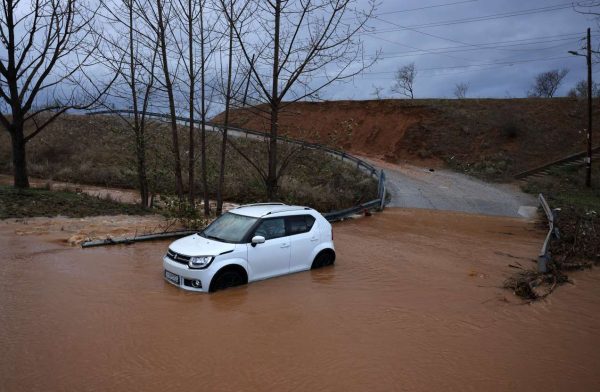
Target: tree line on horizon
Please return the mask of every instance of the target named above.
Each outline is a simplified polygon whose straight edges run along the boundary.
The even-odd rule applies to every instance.
[[[532,84],[526,92],[526,96],[530,98],[552,98],[556,96],[557,91],[562,84],[569,71],[567,68],[557,69],[541,72],[536,75]],[[416,63],[412,62],[408,64],[400,66],[395,72],[393,82],[389,89],[392,94],[397,94],[405,98],[411,99],[415,99],[415,84],[417,73]],[[580,80],[567,92],[566,96],[573,98],[587,98],[587,80]],[[454,85],[453,95],[457,99],[466,99],[471,85],[467,82],[459,82]],[[383,99],[384,88],[380,86],[374,86],[371,95],[378,99]],[[592,82],[592,96],[595,98],[600,98],[600,83]]]

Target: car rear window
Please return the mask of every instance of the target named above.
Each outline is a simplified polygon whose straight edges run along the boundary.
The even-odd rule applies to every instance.
[[[288,235],[294,235],[309,232],[312,228],[316,219],[310,215],[300,215],[298,216],[290,216],[285,218],[286,222],[287,230]]]

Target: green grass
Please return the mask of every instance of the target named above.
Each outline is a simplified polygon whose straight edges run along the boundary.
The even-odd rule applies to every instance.
[[[42,189],[26,189],[22,190],[7,186],[0,185],[0,219],[44,216],[49,217],[60,215],[70,217],[79,217],[105,215],[116,215],[120,214],[135,215],[147,214],[151,212],[136,205],[124,204],[79,193],[62,191],[53,191]]]
[[[552,208],[571,208],[584,214],[594,211],[600,214],[600,162],[594,162],[592,169],[592,187],[589,188],[585,186],[585,167],[553,168],[547,176],[537,179],[532,180],[523,188],[526,192],[535,194],[542,193],[546,197]]]

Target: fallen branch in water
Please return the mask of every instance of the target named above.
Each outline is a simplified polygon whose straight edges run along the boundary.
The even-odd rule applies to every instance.
[[[154,240],[159,240],[163,239],[185,237],[183,236],[191,235],[197,232],[196,230],[185,230],[181,231],[177,231],[167,232],[137,236],[132,237],[116,238],[108,238],[100,240],[86,241],[81,244],[82,248],[94,247],[101,246],[109,245],[126,244],[131,244],[136,242],[140,242]]]

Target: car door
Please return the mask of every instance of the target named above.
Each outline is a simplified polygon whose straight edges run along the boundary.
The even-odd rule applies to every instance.
[[[289,273],[290,269],[290,261],[291,249],[289,237],[286,236],[285,221],[283,217],[278,218],[271,218],[262,220],[255,230],[252,236],[263,236],[266,242],[253,246],[247,243],[248,251],[248,266],[250,273],[250,280],[256,280]]]
[[[290,272],[294,272],[309,269],[312,264],[312,256],[313,250],[319,242],[319,233],[317,225],[313,216],[307,215],[290,216],[286,217],[286,228],[291,244]]]

